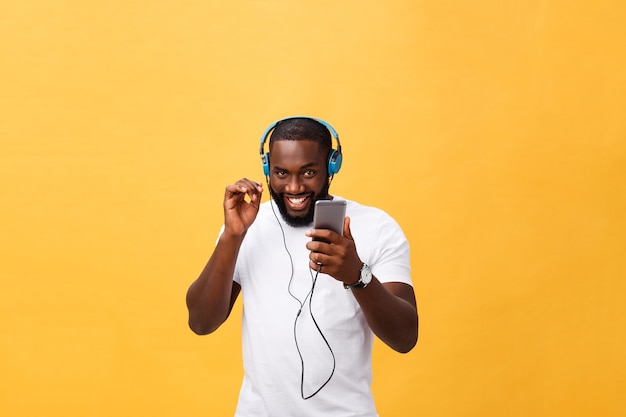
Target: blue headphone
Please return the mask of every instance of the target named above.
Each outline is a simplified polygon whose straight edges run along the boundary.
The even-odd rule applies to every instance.
[[[284,121],[297,118],[305,118],[313,120],[319,123],[328,129],[328,130],[337,143],[337,149],[331,149],[328,160],[328,175],[332,177],[341,170],[342,160],[341,146],[338,134],[332,126],[323,120],[306,116],[293,116],[287,118],[281,119],[273,123],[266,129],[261,138],[260,145],[260,152],[264,174],[267,178],[270,175],[269,152],[265,153],[264,150],[264,145],[268,138],[271,132],[276,126]]]

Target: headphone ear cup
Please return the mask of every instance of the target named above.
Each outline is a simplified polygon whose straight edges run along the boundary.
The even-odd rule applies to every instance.
[[[331,177],[339,172],[340,169],[342,164],[342,154],[336,150],[333,149],[329,157],[328,164],[328,173]]]
[[[265,176],[267,177],[270,175],[269,156],[269,152],[261,156],[262,162],[263,171]]]

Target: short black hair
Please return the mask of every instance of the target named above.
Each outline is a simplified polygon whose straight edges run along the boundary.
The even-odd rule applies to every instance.
[[[296,117],[283,120],[278,123],[274,129],[270,137],[270,148],[273,141],[286,140],[307,140],[314,141],[321,145],[322,149],[330,151],[332,147],[332,141],[331,134],[327,127],[314,119],[305,117]]]

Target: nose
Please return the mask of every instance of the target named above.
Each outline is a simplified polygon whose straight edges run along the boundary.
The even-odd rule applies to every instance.
[[[285,191],[290,194],[298,194],[304,191],[303,186],[299,178],[299,176],[295,175],[291,175],[288,179],[285,187]]]

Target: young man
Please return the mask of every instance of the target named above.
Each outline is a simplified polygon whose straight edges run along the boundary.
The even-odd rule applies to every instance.
[[[401,229],[393,219],[381,210],[348,201],[342,235],[327,229],[312,229],[315,201],[341,199],[328,194],[331,179],[341,166],[341,147],[332,150],[332,135],[339,141],[333,128],[321,120],[304,117],[294,117],[279,121],[268,128],[261,140],[261,152],[271,200],[261,204],[263,184],[244,178],[226,187],[224,199],[224,225],[213,253],[201,274],[188,290],[189,327],[197,334],[207,334],[214,331],[227,319],[240,292],[243,298],[242,346],[244,365],[244,376],[235,417],[294,416],[338,416],[377,417],[371,390],[371,353],[374,334],[397,352],[408,352],[416,345],[418,330],[418,315],[410,274],[409,245]],[[263,148],[270,131],[269,153],[264,154]]]

